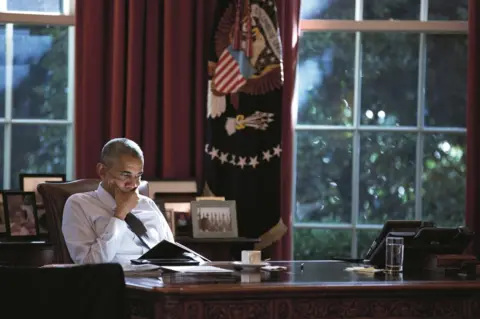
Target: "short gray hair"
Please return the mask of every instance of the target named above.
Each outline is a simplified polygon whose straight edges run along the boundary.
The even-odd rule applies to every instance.
[[[101,162],[106,165],[119,158],[123,155],[128,155],[142,160],[143,163],[144,157],[143,152],[137,143],[129,139],[125,138],[114,138],[107,142],[102,149],[101,154]]]

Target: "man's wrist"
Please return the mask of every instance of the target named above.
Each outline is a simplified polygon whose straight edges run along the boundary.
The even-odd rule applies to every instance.
[[[126,215],[129,212],[125,212],[125,210],[119,209],[115,209],[114,212],[114,217],[118,218],[119,219],[124,220]]]

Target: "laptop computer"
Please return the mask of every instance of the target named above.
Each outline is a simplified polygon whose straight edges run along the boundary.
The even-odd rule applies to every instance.
[[[210,260],[187,247],[179,243],[166,240],[163,240],[137,259],[131,260],[131,264],[152,264],[161,266],[166,265],[172,266],[191,265],[198,265],[205,262],[210,262]]]

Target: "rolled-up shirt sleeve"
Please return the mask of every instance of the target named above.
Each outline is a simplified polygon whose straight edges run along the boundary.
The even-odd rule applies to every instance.
[[[70,256],[74,262],[78,264],[97,263],[104,263],[111,262],[114,258],[120,246],[122,237],[127,229],[127,225],[124,221],[114,217],[110,217],[104,229],[103,233],[99,234],[96,233],[84,210],[76,198],[70,197],[65,204],[62,225],[62,230]]]

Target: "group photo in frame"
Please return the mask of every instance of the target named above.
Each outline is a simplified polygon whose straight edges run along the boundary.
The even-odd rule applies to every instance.
[[[25,173],[19,173],[19,181],[20,189],[25,192],[35,192],[36,205],[40,234],[48,234],[48,229],[46,217],[45,213],[45,209],[42,196],[38,193],[37,187],[39,184],[49,182],[66,182],[66,174],[47,174]]]
[[[18,239],[25,238],[30,240],[38,238],[40,234],[37,211],[35,197],[35,192],[9,191],[3,191],[2,194],[7,237],[13,237]]]
[[[233,200],[221,201],[223,200],[203,200],[199,201],[191,202],[191,209],[193,232],[193,238],[234,238],[238,237],[238,232],[236,208],[236,202]]]
[[[181,236],[192,237],[192,232],[191,203],[196,198],[196,193],[157,193],[154,200],[160,210],[164,215],[171,229],[174,236]]]

